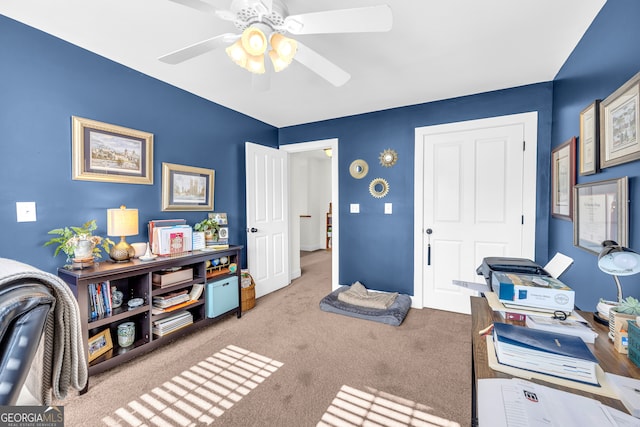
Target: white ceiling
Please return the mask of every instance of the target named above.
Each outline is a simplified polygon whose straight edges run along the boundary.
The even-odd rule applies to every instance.
[[[272,76],[270,90],[261,92],[251,88],[251,74],[231,62],[222,48],[176,65],[169,65],[156,60],[159,56],[222,33],[237,32],[233,24],[206,13],[166,0],[1,0],[0,13],[143,73],[202,97],[277,127],[306,123],[552,80],[601,8],[607,0],[305,0],[284,0],[291,14],[376,5],[386,3],[392,8],[394,29],[386,33],[305,35],[295,37],[351,74],[351,79],[343,87],[335,87],[295,61],[289,68]],[[227,9],[232,0],[205,0],[216,8]]]

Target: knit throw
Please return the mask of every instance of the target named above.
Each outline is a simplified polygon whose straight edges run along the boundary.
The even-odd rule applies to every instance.
[[[45,324],[44,335],[44,356],[42,362],[42,370],[43,374],[40,399],[43,405],[49,405],[51,401],[51,391],[57,400],[64,399],[67,395],[68,390],[72,387],[77,390],[81,390],[86,386],[88,371],[81,331],[79,310],[77,302],[71,290],[63,280],[56,276],[20,262],[0,257],[0,286],[10,283],[41,283],[48,287],[56,300],[55,306],[48,316]]]

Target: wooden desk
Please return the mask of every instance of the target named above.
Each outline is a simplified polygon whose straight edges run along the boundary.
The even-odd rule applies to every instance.
[[[472,327],[472,418],[473,425],[477,425],[477,398],[476,393],[478,380],[489,378],[512,378],[511,375],[495,371],[488,366],[486,338],[479,335],[479,331],[485,328],[494,322],[503,322],[524,325],[524,322],[510,321],[504,320],[499,312],[492,311],[484,297],[471,297]],[[600,362],[602,369],[606,372],[640,379],[640,369],[624,354],[619,353],[614,349],[613,342],[607,337],[608,327],[592,321],[592,313],[584,312],[579,312],[599,334],[594,344],[587,344]],[[628,412],[619,400],[610,398],[579,390],[565,387],[538,380],[531,381],[547,386],[585,396],[601,401],[604,404]]]

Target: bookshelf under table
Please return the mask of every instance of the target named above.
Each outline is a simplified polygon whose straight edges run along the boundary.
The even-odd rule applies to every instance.
[[[83,344],[86,354],[89,347],[89,340],[97,334],[108,335],[112,348],[87,362],[89,377],[114,367],[176,339],[197,329],[211,325],[227,315],[235,313],[237,317],[241,317],[240,297],[241,293],[240,280],[241,252],[243,246],[230,246],[226,249],[194,251],[171,256],[159,257],[151,261],[143,261],[133,259],[125,263],[114,263],[110,261],[103,261],[81,270],[68,270],[60,267],[57,275],[66,282],[76,297],[79,307]],[[223,313],[208,318],[206,310],[206,296],[204,291],[197,301],[178,310],[154,315],[152,301],[155,296],[192,288],[195,284],[206,286],[211,281],[237,277],[237,304]],[[121,307],[112,309],[112,313],[91,317],[90,285],[105,282],[123,292],[124,299]],[[181,312],[188,311],[192,316],[194,322],[163,336],[153,334],[153,322]],[[164,287],[159,287],[153,284],[152,274],[176,267],[193,269],[193,278]],[[125,322],[135,322],[135,342],[130,346],[122,348],[118,345],[117,326]],[[142,305],[132,308],[127,307],[127,301],[134,298],[142,298]],[[227,262],[213,268],[209,261],[224,258]],[[233,273],[228,268],[231,263],[238,267]],[[89,381],[83,392],[88,391]]]
[[[471,297],[472,331],[472,425],[477,425],[477,392],[478,380],[492,378],[513,378],[511,375],[493,370],[489,367],[486,338],[478,333],[495,321],[525,326],[525,321],[505,320],[498,311],[492,311],[485,297]],[[612,342],[608,337],[609,328],[599,323],[591,321],[592,313],[577,311],[591,324],[592,328],[599,333],[594,344],[587,344],[598,360],[600,365],[605,372],[640,379],[640,368],[633,363],[627,356],[616,351]],[[550,387],[595,399],[606,405],[629,413],[620,400],[610,398],[578,389],[569,388],[539,380],[531,379],[530,381]]]

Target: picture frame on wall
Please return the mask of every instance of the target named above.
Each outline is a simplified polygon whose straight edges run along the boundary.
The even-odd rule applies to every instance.
[[[640,159],[640,73],[638,73],[600,103],[601,134],[600,141],[601,148],[600,159],[600,168],[602,169]]]
[[[594,174],[598,172],[599,166],[600,135],[599,116],[600,100],[596,100],[580,112],[580,126],[579,149],[579,174],[582,176]]]
[[[613,240],[622,246],[628,246],[628,176],[620,178],[576,185],[573,192],[574,196],[573,206],[574,210],[573,220],[574,230],[574,246],[578,247],[596,255],[600,254],[603,240]]]
[[[572,206],[572,190],[575,183],[575,162],[576,138],[573,137],[552,150],[551,159],[551,173],[552,191],[551,212],[553,217],[562,219],[571,220],[573,215]]]
[[[146,132],[84,118],[72,116],[72,179],[77,180],[153,185],[153,134]]]
[[[112,349],[113,345],[110,332],[108,328],[104,330],[93,336],[88,339],[88,361],[90,362]]]
[[[214,198],[215,170],[174,164],[162,162],[162,211],[212,211],[214,206]]]

